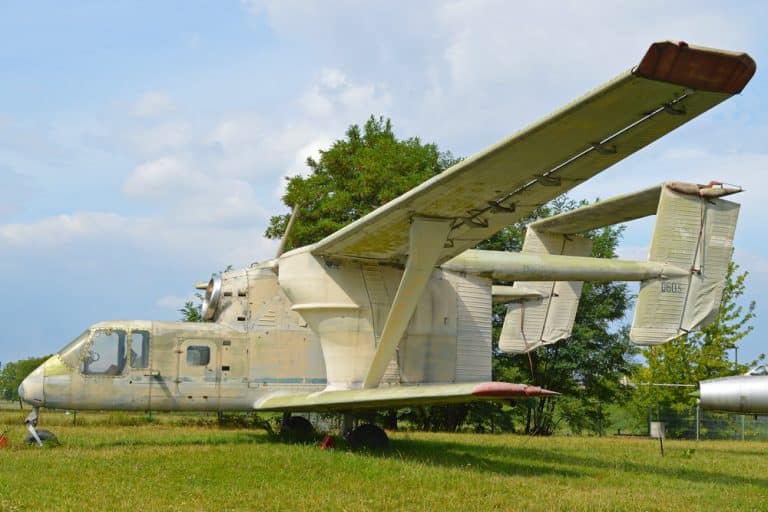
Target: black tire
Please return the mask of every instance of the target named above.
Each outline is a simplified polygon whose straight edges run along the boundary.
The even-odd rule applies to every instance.
[[[376,425],[370,424],[365,424],[356,428],[349,433],[346,439],[351,449],[354,450],[366,449],[374,451],[382,451],[388,449],[389,445],[389,441],[386,432],[381,428]]]
[[[58,445],[60,444],[56,436],[51,432],[47,430],[43,429],[37,429],[36,431],[40,439],[44,445]],[[35,444],[37,442],[30,432],[24,439],[25,444]]]
[[[314,442],[316,438],[315,429],[309,420],[301,416],[291,416],[282,422],[280,432],[280,436],[285,442],[294,443],[306,444]]]

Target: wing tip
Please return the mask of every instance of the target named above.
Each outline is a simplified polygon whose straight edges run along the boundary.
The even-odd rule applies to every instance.
[[[635,70],[635,74],[645,78],[678,84],[698,90],[731,94],[741,93],[756,71],[756,62],[746,53],[733,52],[689,45],[684,42],[663,41],[652,44]]]

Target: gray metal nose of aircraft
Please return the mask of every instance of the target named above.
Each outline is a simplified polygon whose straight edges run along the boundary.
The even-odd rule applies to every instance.
[[[44,381],[44,377],[36,370],[23,380],[18,389],[19,396],[23,401],[33,405],[41,405],[44,400],[43,389]]]

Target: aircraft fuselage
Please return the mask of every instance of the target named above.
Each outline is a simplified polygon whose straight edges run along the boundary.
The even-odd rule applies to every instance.
[[[768,375],[739,375],[700,381],[700,404],[703,409],[724,412],[729,412],[743,414],[768,414]]]

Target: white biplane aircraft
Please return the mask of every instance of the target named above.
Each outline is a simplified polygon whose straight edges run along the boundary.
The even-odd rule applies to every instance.
[[[638,344],[659,344],[708,323],[718,310],[726,269],[731,256],[738,205],[718,197],[738,191],[715,184],[666,183],[530,224],[521,254],[473,250],[477,244],[547,202],[741,91],[756,71],[749,55],[666,42],[653,44],[637,66],[522,131],[461,162],[315,244],[284,253],[271,260],[214,276],[206,286],[202,323],[147,321],[112,321],[95,324],[34,371],[19,388],[21,398],[34,407],[26,422],[35,440],[39,407],[75,409],[278,411],[287,413],[283,429],[312,429],[305,419],[290,412],[337,411],[351,415],[360,410],[481,400],[505,400],[554,394],[538,387],[491,381],[491,304],[509,303],[499,345],[504,352],[522,353],[570,337],[583,281],[642,281],[631,336]],[[590,259],[590,241],[578,235],[590,229],[657,214],[648,262]],[[364,425],[351,432],[363,443],[376,444],[387,437],[379,427]]]

